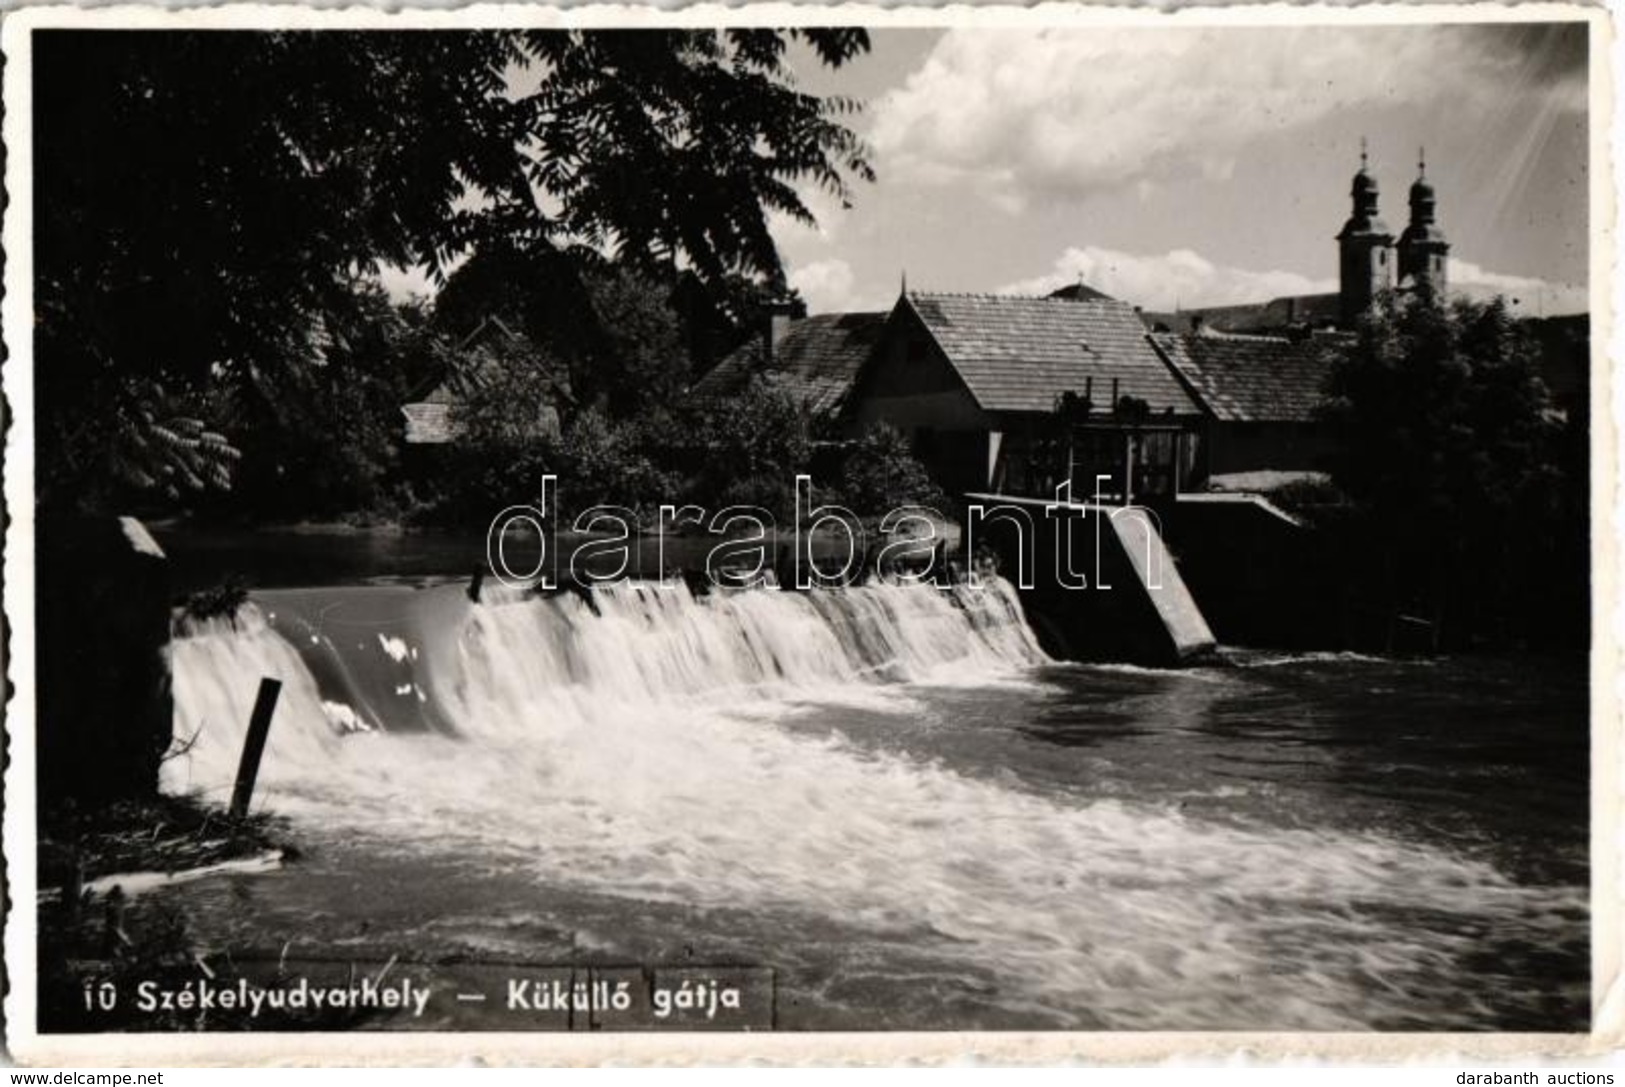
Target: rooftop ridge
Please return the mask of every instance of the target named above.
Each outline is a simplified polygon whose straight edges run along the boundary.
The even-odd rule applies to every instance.
[[[1119,299],[1109,298],[1058,298],[1051,295],[1039,295],[987,292],[964,292],[921,290],[910,288],[905,293],[905,297],[954,298],[995,301],[1027,301],[1069,306],[1089,305],[1132,308],[1129,303]]]
[[[1226,341],[1258,342],[1263,343],[1291,344],[1295,342],[1290,337],[1263,333],[1234,332],[1216,329],[1205,329],[1201,331],[1193,331],[1182,333],[1168,333],[1172,335],[1184,335],[1199,339]]]
[[[889,315],[889,311],[881,310],[842,310],[816,313],[809,313],[804,317],[791,320],[787,327],[787,334],[794,331],[799,327],[803,327],[809,322],[820,320],[836,320],[846,318],[883,318]]]

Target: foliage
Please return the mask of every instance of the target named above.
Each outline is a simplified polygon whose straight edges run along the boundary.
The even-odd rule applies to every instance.
[[[840,487],[847,505],[861,515],[879,515],[907,505],[922,505],[941,510],[946,510],[946,497],[914,455],[909,442],[901,433],[889,425],[883,423],[869,429],[848,453],[842,468]]]
[[[659,503],[670,501],[677,486],[671,474],[657,467],[652,451],[642,444],[637,429],[617,424],[595,409],[580,414],[565,431],[557,454],[561,483],[560,507],[567,516],[593,505],[621,505],[637,511],[647,523],[653,523]]]
[[[429,519],[465,525],[483,524],[507,505],[536,503],[544,473],[558,476],[557,511],[564,520],[593,505],[653,506],[670,499],[676,485],[670,475],[657,468],[646,449],[643,431],[635,425],[617,422],[595,407],[580,411],[561,426],[555,406],[561,401],[553,364],[498,358],[479,366],[481,381],[468,383],[452,411],[457,439],[439,451],[431,483]]]
[[[750,339],[760,335],[761,316],[765,305],[783,302],[787,297],[793,302],[800,302],[799,293],[780,283],[760,283],[738,272],[718,282],[705,282],[688,270],[678,275],[670,297],[670,306],[677,314],[684,334],[693,376],[701,376]]]
[[[1292,479],[1265,492],[1267,498],[1278,507],[1314,524],[1348,505],[1348,498],[1338,486],[1329,479],[1318,475],[1310,478]]]
[[[70,478],[79,489],[78,498],[104,502],[135,492],[152,491],[177,501],[184,492],[212,486],[224,489],[230,486],[232,470],[242,453],[201,420],[201,397],[168,391],[153,378],[132,377],[105,410],[46,419],[46,440],[57,455],[42,466],[46,486],[54,478]]]
[[[1449,519],[1500,515],[1535,497],[1551,482],[1551,465],[1542,455],[1555,432],[1532,344],[1521,335],[1500,301],[1482,306],[1462,301],[1451,307],[1409,299],[1371,316],[1361,327],[1358,349],[1334,369],[1328,417],[1346,443],[1346,453],[1334,463],[1336,479],[1349,494],[1380,512],[1430,512]]]
[[[1519,623],[1553,582],[1566,580],[1574,565],[1561,551],[1585,532],[1583,467],[1563,455],[1565,425],[1551,407],[1539,374],[1539,357],[1533,342],[1500,302],[1442,304],[1430,297],[1386,298],[1360,324],[1357,346],[1332,369],[1325,417],[1342,450],[1332,463],[1333,481],[1355,502],[1365,562],[1381,579],[1374,588],[1392,606],[1456,625],[1458,635]]]
[[[169,497],[178,497],[180,486],[201,490],[207,480],[223,487],[229,482],[229,465],[241,456],[222,436],[206,429],[201,420],[165,412],[165,392],[154,383],[147,382],[136,385],[133,397],[115,407],[115,435],[110,447],[114,471],[121,479],[141,487],[161,488]]]
[[[190,798],[157,796],[84,811],[61,805],[42,808],[39,841],[38,971],[36,979],[40,1027],[47,1031],[122,1031],[352,1029],[369,1018],[351,1009],[266,1009],[256,1017],[247,1009],[141,1008],[134,997],[138,984],[149,983],[178,991],[206,976],[222,988],[234,986],[241,967],[227,954],[212,951],[192,935],[180,906],[160,895],[126,895],[118,886],[100,894],[84,887],[85,882],[127,872],[183,872],[280,850],[285,861],[296,861],[299,851],[285,841],[286,827],[266,814],[238,818]],[[278,967],[274,972],[256,972],[249,983],[273,989],[295,984],[295,975]],[[87,991],[100,996],[106,984],[120,993],[111,1006],[85,1000]]]
[[[680,268],[721,296],[742,278],[782,284],[783,272],[766,223],[771,212],[811,221],[794,183],[807,180],[846,201],[850,179],[871,177],[863,146],[841,120],[854,103],[799,92],[784,59],[788,40],[803,39],[826,64],[839,65],[869,47],[861,29],[405,32],[179,32],[43,31],[34,38],[37,353],[43,502],[90,505],[115,436],[77,423],[88,416],[140,415],[152,383],[168,397],[205,398],[231,417],[207,418],[264,471],[260,483],[302,481],[336,456],[349,467],[315,489],[367,491],[385,468],[355,421],[388,377],[374,369],[350,386],[312,373],[311,328],[352,325],[372,308],[356,286],[381,264],[427,267],[438,280],[472,253],[503,250],[552,258],[577,280],[613,261],[652,281],[673,282]],[[127,442],[130,481],[169,482],[140,444]],[[313,447],[281,457],[283,439],[307,428],[324,432]],[[185,485],[220,480],[186,461],[167,474]],[[209,430],[168,428],[186,442]],[[286,410],[280,434],[259,430]]]
[[[452,360],[445,373],[445,384],[454,398],[449,405],[451,422],[463,444],[500,451],[516,451],[549,432],[556,434],[559,408],[569,396],[560,377],[562,366],[548,354],[525,340],[505,343],[492,341],[464,346],[451,353]]]
[[[41,887],[63,885],[74,879],[92,880],[119,872],[151,870],[170,871],[258,855],[276,846],[276,834],[284,829],[271,816],[261,813],[238,817],[191,797],[156,795],[147,798],[122,800],[105,806],[78,808],[71,800],[42,809],[39,836],[39,875]]]
[[[1142,425],[1148,420],[1151,414],[1151,406],[1145,399],[1126,394],[1119,398],[1114,410],[1117,419],[1131,427]]]
[[[278,377],[254,366],[243,381],[218,384],[211,404],[222,425],[241,435],[242,455],[232,497],[206,502],[207,507],[260,518],[331,516],[377,507],[386,501],[397,461],[401,427],[400,408],[426,346],[427,330],[391,305],[376,286],[355,283],[348,306],[309,323],[297,359]]]
[[[795,514],[795,474],[807,470],[812,452],[807,416],[800,402],[789,392],[758,375],[731,401],[704,409],[695,430],[705,437],[705,462],[698,475],[696,499],[715,508],[731,505],[753,505],[767,510],[782,524],[790,524]]]
[[[602,400],[611,414],[620,419],[635,416],[672,402],[684,391],[691,378],[692,364],[683,328],[669,302],[670,292],[657,283],[624,270],[612,270],[593,277],[589,283],[597,314],[597,323],[606,330],[607,350],[595,373],[582,376],[579,386],[586,401]]]
[[[675,398],[689,381],[691,366],[686,330],[671,303],[672,289],[666,281],[646,277],[623,266],[604,265],[584,275],[558,255],[520,252],[504,246],[484,251],[453,273],[435,301],[435,325],[443,334],[454,339],[494,317],[555,359],[560,373],[566,376],[575,404],[601,406],[618,418],[626,418]]]
[[[225,618],[235,623],[236,615],[248,599],[248,588],[236,577],[229,577],[224,581],[214,586],[190,593],[182,605],[181,611],[186,620],[194,622],[206,622],[210,620]]]
[[[555,377],[557,364],[542,356],[514,355],[487,343],[449,354],[445,377],[467,375],[465,380],[453,381],[457,396],[448,413],[457,438],[443,446],[426,448],[421,452],[429,462],[421,487],[424,506],[417,515],[432,521],[480,526],[508,505],[534,503],[538,498],[542,476],[553,468],[553,450],[557,437],[557,414],[552,410],[561,399]]]

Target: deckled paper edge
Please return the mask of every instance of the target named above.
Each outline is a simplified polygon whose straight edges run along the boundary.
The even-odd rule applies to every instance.
[[[1625,356],[1625,339],[1612,317],[1625,298],[1615,272],[1616,156],[1625,152],[1625,135],[1615,125],[1615,73],[1625,55],[1607,11],[1591,5],[1536,3],[1336,6],[1241,5],[1171,9],[1066,5],[910,7],[698,4],[671,9],[608,5],[553,7],[483,4],[395,11],[272,4],[181,8],[40,6],[8,13],[0,27],[0,49],[5,53],[3,134],[6,149],[5,290],[0,317],[7,353],[3,368],[7,415],[4,493],[9,517],[4,558],[4,608],[9,624],[4,839],[9,912],[5,929],[7,1044],[14,1058],[36,1065],[441,1064],[476,1059],[489,1064],[796,1064],[928,1062],[1021,1064],[1282,1061],[1440,1064],[1585,1059],[1619,1051],[1625,1031],[1625,996],[1620,967],[1621,864],[1619,703],[1625,624],[1614,539],[1625,527],[1619,472],[1625,401],[1607,359]],[[46,26],[440,28],[498,24],[591,26],[852,23],[873,27],[1095,25],[1255,25],[1549,21],[1569,18],[1590,23],[1590,157],[1593,644],[1591,659],[1593,1028],[1589,1034],[1045,1033],[999,1032],[795,1033],[751,1035],[631,1034],[408,1033],[40,1036],[34,1032],[35,933],[34,670],[32,267],[28,228],[32,214],[29,30]]]

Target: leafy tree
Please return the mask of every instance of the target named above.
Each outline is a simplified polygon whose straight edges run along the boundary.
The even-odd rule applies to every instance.
[[[559,478],[558,512],[567,520],[586,507],[610,503],[637,509],[672,499],[677,484],[669,473],[657,467],[643,427],[613,420],[592,406],[567,416],[558,410],[565,402],[556,376],[563,366],[531,345],[484,345],[463,348],[456,366],[466,379],[456,382],[457,398],[449,412],[457,436],[444,447],[425,451],[436,460],[425,494],[429,504],[424,514],[431,519],[467,525],[483,523],[507,505],[536,502],[542,476],[550,472]]]
[[[454,398],[450,405],[450,418],[460,444],[497,450],[514,450],[544,437],[557,437],[560,425],[559,408],[567,399],[559,379],[564,367],[547,352],[526,340],[507,342],[492,340],[453,348],[446,353],[452,359],[443,377]]]
[[[1354,569],[1389,606],[1435,620],[1456,644],[1473,635],[1506,636],[1539,611],[1539,597],[1573,575],[1572,563],[1559,557],[1560,541],[1584,534],[1584,482],[1563,455],[1564,425],[1541,383],[1537,347],[1499,299],[1486,305],[1462,300],[1447,305],[1425,295],[1384,299],[1360,324],[1356,346],[1332,368],[1325,418],[1338,437],[1340,451],[1331,464],[1333,480],[1355,503],[1358,515]]]
[[[578,278],[612,260],[652,280],[673,281],[679,269],[718,290],[741,277],[778,283],[784,277],[766,222],[771,211],[812,220],[793,185],[808,180],[846,200],[851,179],[871,177],[861,143],[840,120],[855,104],[797,91],[784,57],[788,40],[800,37],[828,64],[839,65],[869,47],[864,31],[845,28],[707,30],[404,32],[229,32],[43,31],[34,42],[37,371],[42,501],[65,506],[84,493],[97,433],[74,429],[73,420],[138,400],[143,379],[179,400],[216,396],[220,386],[253,387],[272,397],[309,364],[308,337],[316,320],[357,312],[357,284],[381,263],[426,267],[441,280],[462,258],[489,249],[550,256]]]
[[[443,347],[441,377],[456,394],[448,415],[456,437],[449,443],[421,451],[429,464],[428,478],[416,480],[425,508],[415,514],[446,523],[481,524],[510,504],[535,502],[543,473],[556,470],[554,452],[560,434],[557,406],[561,401],[556,378],[561,365],[530,344],[513,345],[488,341],[460,347]]]
[[[782,285],[759,283],[737,273],[719,284],[703,282],[689,270],[679,274],[670,299],[670,305],[678,315],[685,336],[693,377],[701,376],[752,337],[760,335],[761,315],[764,303],[781,301],[789,294]]]
[[[560,510],[566,518],[594,505],[616,505],[631,508],[645,525],[655,524],[659,505],[675,497],[677,482],[671,473],[657,465],[653,452],[642,444],[638,429],[616,424],[595,408],[577,414],[560,438],[553,462],[560,479]]]
[[[715,405],[702,412],[694,430],[705,437],[705,462],[696,485],[695,499],[713,508],[736,504],[757,506],[768,510],[780,523],[788,525],[793,520],[795,475],[808,469],[812,450],[807,415],[793,394],[758,376],[731,402]]]
[[[505,245],[484,251],[452,274],[435,302],[435,324],[450,336],[463,335],[494,315],[547,349],[568,371],[576,405],[604,407],[614,418],[623,419],[674,399],[690,378],[690,358],[681,321],[670,303],[671,289],[666,283],[618,265],[601,263],[584,273],[561,254],[526,253]]]
[[[103,505],[154,492],[170,500],[179,500],[184,493],[210,487],[227,488],[240,453],[222,434],[208,428],[201,417],[211,413],[201,397],[172,394],[152,378],[134,377],[126,383],[121,397],[104,412],[87,412],[72,418],[57,416],[45,421],[49,428],[40,441],[54,450],[59,461],[47,467],[60,476],[72,478],[77,486],[76,499],[89,505]]]
[[[212,414],[235,436],[242,453],[233,495],[214,498],[206,507],[258,518],[344,515],[387,507],[397,465],[401,423],[400,408],[429,343],[426,329],[395,308],[376,285],[357,283],[346,305],[316,316],[296,358],[278,375],[253,367],[241,381],[212,384]]]
[[[681,322],[669,303],[670,292],[656,282],[625,271],[612,271],[593,277],[590,284],[598,323],[606,330],[607,353],[593,375],[583,375],[581,388],[602,398],[611,414],[621,419],[642,414],[674,401],[686,388],[692,375],[692,365]]]
[[[916,459],[906,437],[888,424],[882,423],[869,429],[848,454],[842,468],[841,490],[848,506],[862,515],[879,515],[907,505],[925,505],[941,510],[946,510],[946,498],[920,461]]]

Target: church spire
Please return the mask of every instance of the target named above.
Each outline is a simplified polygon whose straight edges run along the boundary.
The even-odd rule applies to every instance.
[[[1435,221],[1436,201],[1433,186],[1426,180],[1425,152],[1419,148],[1418,175],[1410,190],[1409,200],[1411,213],[1411,226],[1430,225]]]
[[[1399,242],[1399,270],[1401,285],[1418,289],[1426,288],[1441,297],[1447,289],[1447,259],[1449,245],[1437,222],[1436,192],[1426,176],[1425,149],[1419,149],[1417,178],[1409,192],[1410,221]]]
[[[1361,137],[1360,166],[1351,183],[1351,215],[1338,236],[1340,252],[1340,308],[1344,322],[1351,324],[1369,307],[1379,292],[1390,288],[1392,280],[1392,267],[1389,254],[1394,239],[1379,214],[1379,188],[1369,169],[1369,151],[1367,141]]]

